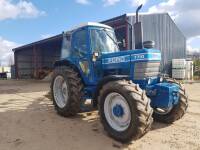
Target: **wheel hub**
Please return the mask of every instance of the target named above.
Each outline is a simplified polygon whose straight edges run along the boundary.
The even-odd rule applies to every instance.
[[[116,104],[113,108],[113,114],[117,117],[122,117],[124,115],[124,111],[123,107],[119,104]]]
[[[62,87],[62,91],[63,95],[66,95],[67,93],[67,89],[66,84],[67,83],[63,82]]]
[[[129,127],[131,120],[131,111],[129,105],[124,97],[120,94],[115,92],[111,92],[106,96],[104,104],[104,112],[106,119],[111,127],[116,130],[122,132],[120,131],[124,131]]]

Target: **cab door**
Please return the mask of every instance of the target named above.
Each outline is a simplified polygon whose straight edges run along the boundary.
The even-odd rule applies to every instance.
[[[93,85],[94,83],[93,65],[92,64],[92,55],[90,49],[89,32],[87,27],[86,27],[79,29],[72,34],[72,46],[73,56],[75,56],[76,63],[80,71],[85,83],[88,85]]]
[[[102,42],[98,33],[102,31],[101,30],[100,28],[93,27],[88,28],[91,30],[89,30],[90,36],[89,35],[90,39],[90,47],[92,55],[92,59],[93,73],[94,78],[95,82],[99,82],[99,80],[101,80],[103,76],[102,63],[102,57],[101,59],[102,52],[102,48],[100,43]]]

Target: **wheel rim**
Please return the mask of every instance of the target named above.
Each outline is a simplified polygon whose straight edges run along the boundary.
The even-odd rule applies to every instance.
[[[104,113],[107,121],[110,126],[114,129],[121,132],[126,130],[129,126],[131,121],[131,113],[129,105],[124,97],[118,93],[117,93],[114,92],[107,95],[104,104]]]
[[[67,84],[63,77],[61,75],[57,76],[54,80],[53,87],[53,93],[55,101],[58,107],[63,108],[66,106],[68,99],[68,89]]]
[[[169,111],[170,113],[173,107],[169,107],[171,108],[155,108],[154,111],[155,113],[161,115],[165,115],[169,113]]]

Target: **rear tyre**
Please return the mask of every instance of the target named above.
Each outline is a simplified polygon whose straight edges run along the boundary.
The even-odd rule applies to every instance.
[[[100,92],[100,94],[98,98],[99,111],[102,124],[103,124],[104,128],[111,137],[119,141],[123,142],[127,142],[131,140],[131,139],[135,139],[135,140],[143,136],[146,132],[150,130],[151,125],[153,121],[152,115],[153,111],[151,107],[150,106],[150,101],[147,97],[145,92],[140,89],[139,86],[127,81],[123,80],[118,80],[120,81],[113,81],[108,83],[104,85]]]
[[[82,94],[83,85],[80,78],[79,78],[78,74],[73,68],[69,67],[61,66],[63,67],[59,67],[55,68],[52,80],[51,87],[51,93],[52,95],[53,103],[58,114],[65,117],[73,116],[77,114],[80,110],[80,106]]]
[[[156,109],[154,109],[154,111],[153,116],[154,120],[161,122],[170,124],[179,119],[183,117],[186,112],[186,111],[188,107],[188,97],[182,84],[181,84],[177,81],[173,79],[169,78],[163,80],[169,83],[177,84],[180,88],[179,94],[180,96],[178,104],[167,110],[161,110],[163,111]]]

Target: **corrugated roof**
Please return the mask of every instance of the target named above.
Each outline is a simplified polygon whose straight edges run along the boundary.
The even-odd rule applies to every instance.
[[[62,34],[61,34],[51,37],[41,40],[35,42],[25,45],[18,47],[13,49],[12,51],[14,51],[14,52],[19,50],[33,46],[33,45],[42,44],[48,41],[56,40],[57,39],[62,38]]]
[[[151,15],[164,14],[169,14],[166,12],[160,12],[156,13],[146,12],[142,12],[138,14],[141,15]],[[137,14],[135,13],[126,13],[126,16],[135,16]]]
[[[121,20],[127,17],[134,16],[137,14],[135,13],[126,13],[124,14],[113,18],[100,22],[103,23],[108,23],[109,22]],[[139,15],[150,15],[163,14],[169,14],[166,12],[160,13],[156,13],[142,12],[143,13],[139,13]]]
[[[126,14],[125,14],[118,16],[107,20],[100,22],[103,23],[108,23],[108,22],[121,20],[126,18]]]

